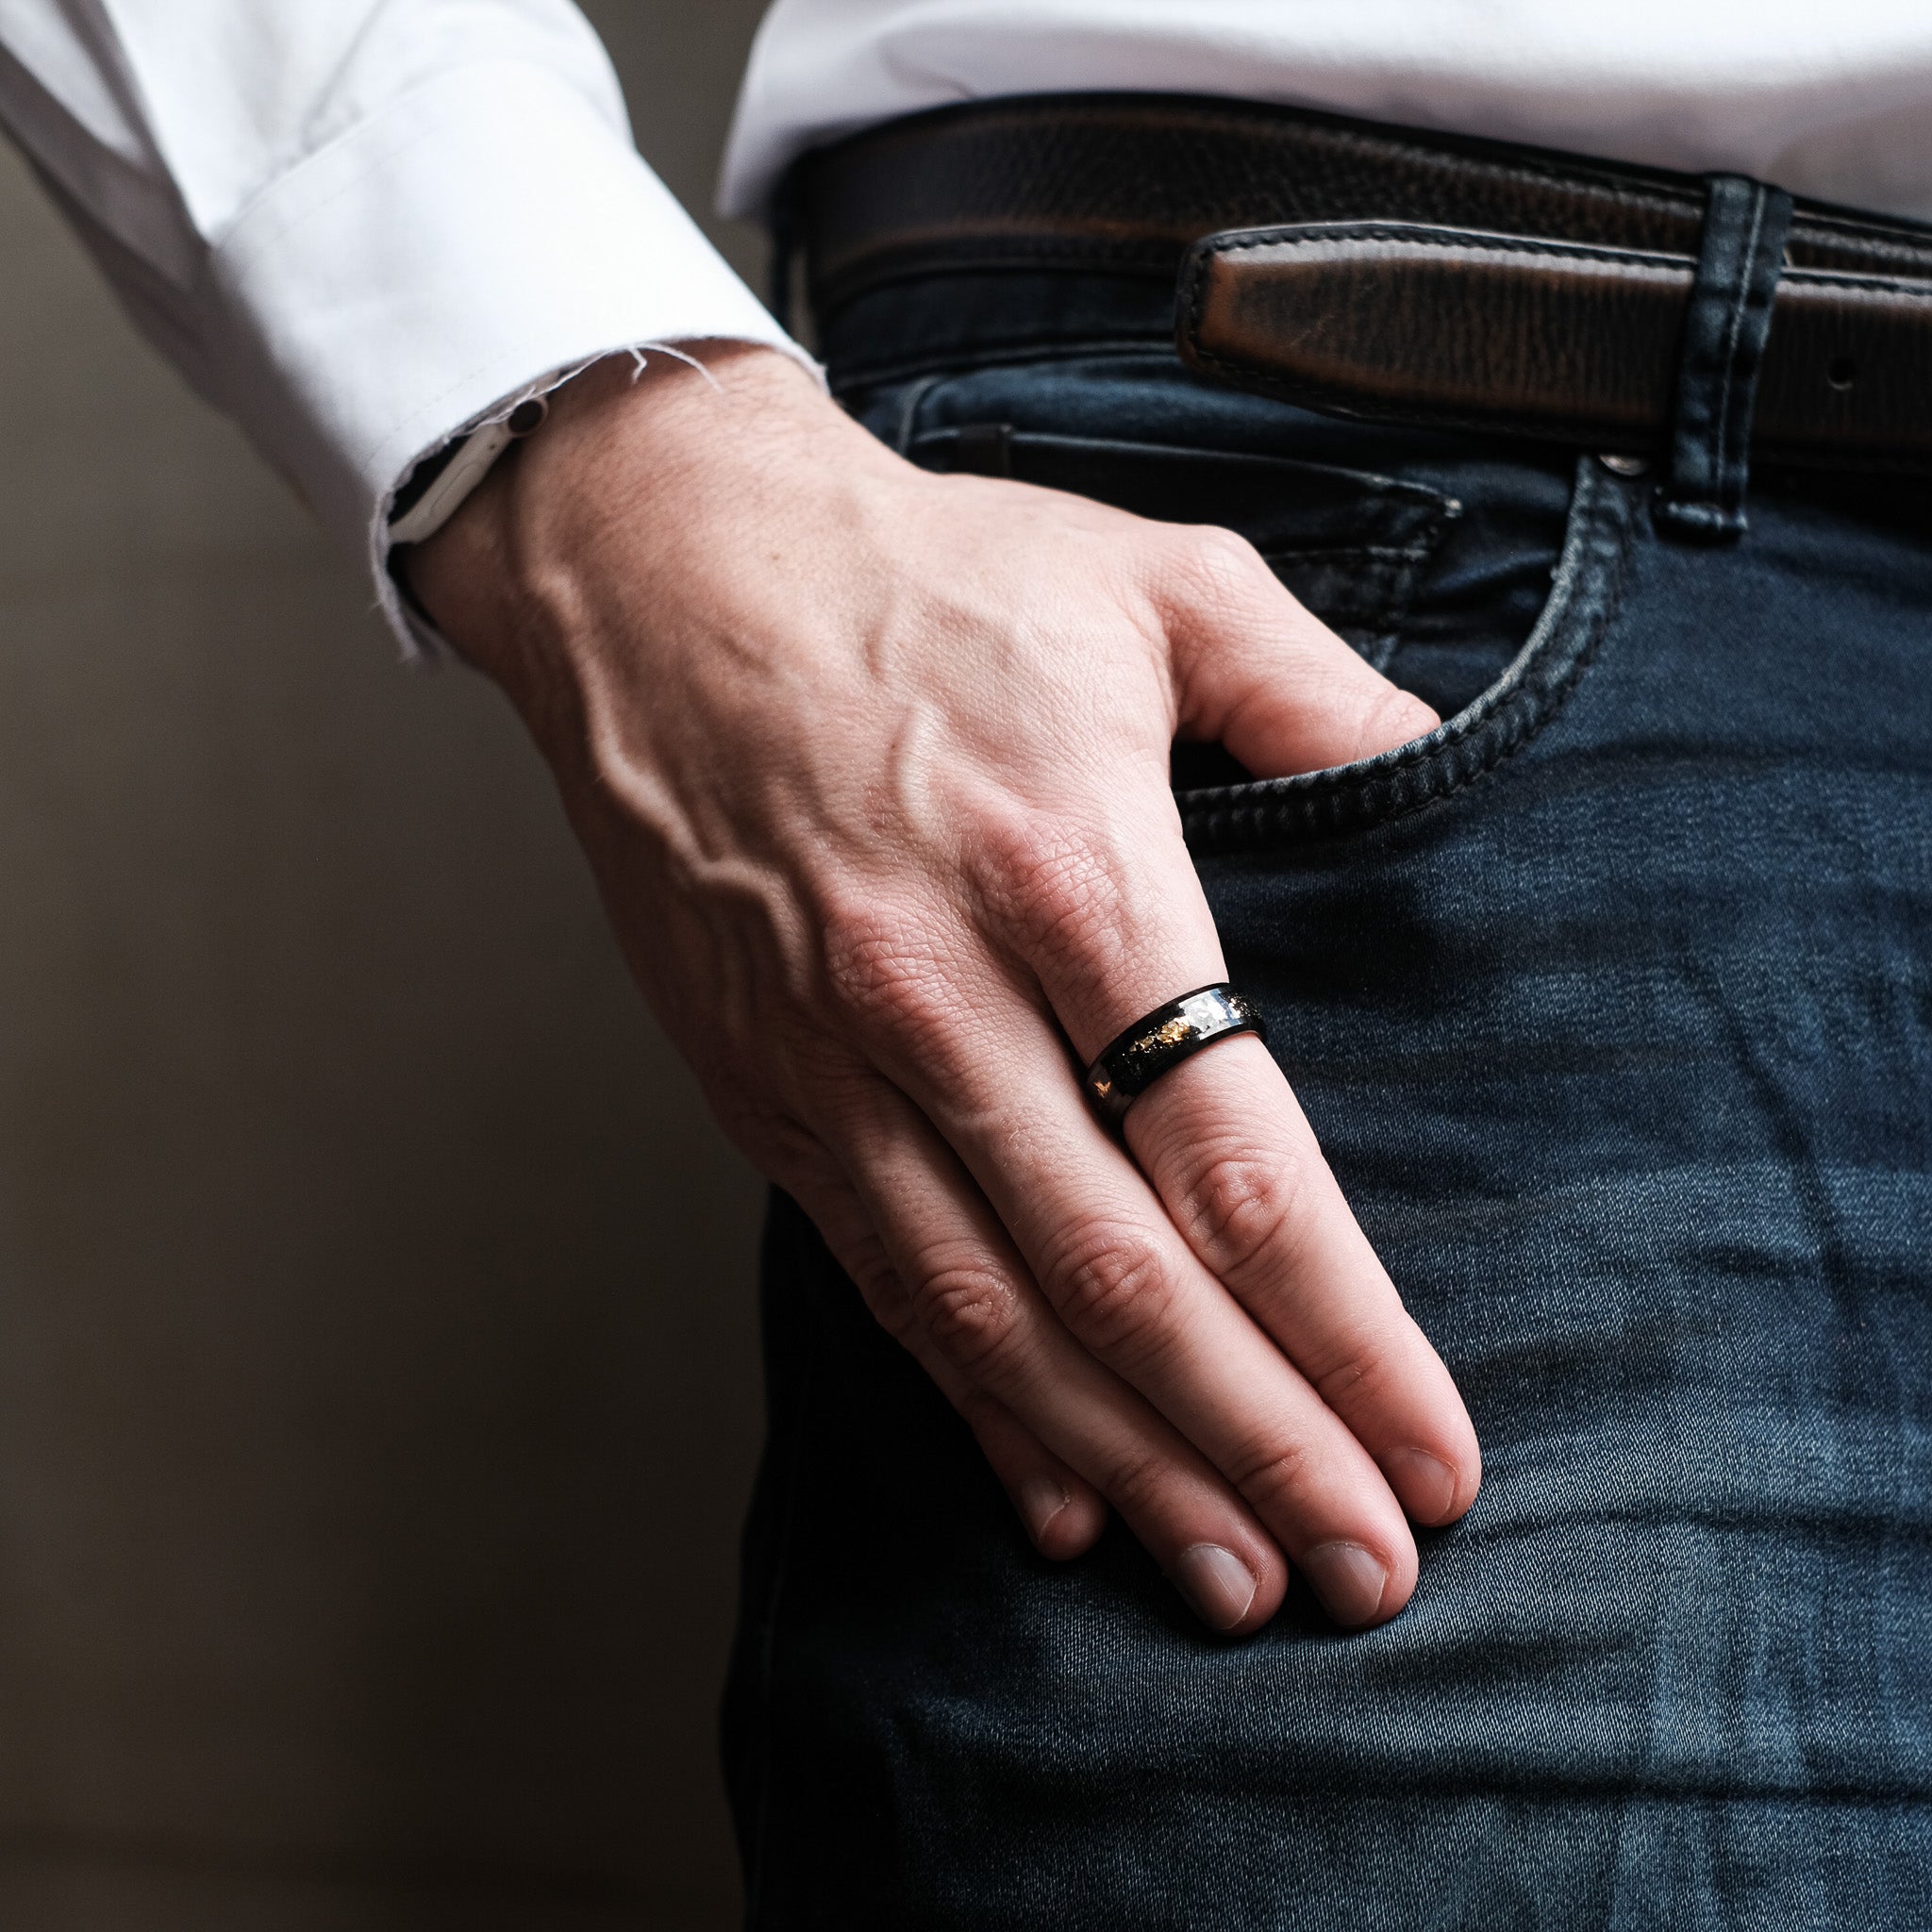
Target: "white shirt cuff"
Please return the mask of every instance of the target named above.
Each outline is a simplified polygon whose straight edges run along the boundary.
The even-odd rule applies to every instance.
[[[282,176],[242,212],[215,249],[210,269],[229,336],[219,358],[225,407],[246,425],[325,524],[371,560],[379,598],[408,648],[423,641],[399,607],[386,569],[388,502],[415,461],[459,431],[608,352],[717,337],[765,343],[815,369],[602,112],[564,80],[541,67],[499,61],[455,69],[402,97]]]

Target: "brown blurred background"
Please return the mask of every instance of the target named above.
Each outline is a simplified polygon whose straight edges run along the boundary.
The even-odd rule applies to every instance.
[[[494,693],[468,675],[401,672],[362,583],[241,442],[140,343],[9,151],[0,150],[0,1924],[12,1932],[464,1932],[727,1927],[738,1902],[711,1736],[758,1410],[750,1284],[759,1190],[706,1121],[694,1090],[629,989],[542,773]],[[759,0],[593,0],[649,158],[702,213]],[[762,238],[743,228],[719,238],[755,274]]]

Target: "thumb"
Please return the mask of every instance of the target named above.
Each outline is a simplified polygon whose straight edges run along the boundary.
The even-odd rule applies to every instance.
[[[1198,529],[1165,603],[1180,730],[1187,737],[1220,742],[1257,778],[1324,769],[1370,757],[1428,734],[1441,722],[1429,705],[1388,680],[1292,596],[1246,541],[1224,529]]]

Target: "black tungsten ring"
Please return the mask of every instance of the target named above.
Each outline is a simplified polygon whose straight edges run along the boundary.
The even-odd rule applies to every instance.
[[[1085,1077],[1085,1089],[1094,1108],[1111,1125],[1120,1124],[1135,1101],[1159,1077],[1205,1047],[1225,1038],[1250,1032],[1266,1041],[1267,1029],[1260,1013],[1227,983],[1219,983],[1187,993],[1158,1008],[1120,1034],[1092,1062]]]

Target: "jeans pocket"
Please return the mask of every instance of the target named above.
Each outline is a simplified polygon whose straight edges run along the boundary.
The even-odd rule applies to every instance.
[[[1158,522],[1225,526],[1250,541],[1291,593],[1376,667],[1385,670],[1401,641],[1409,602],[1462,506],[1443,491],[1381,475],[1283,456],[1050,433],[1000,422],[931,428],[909,438],[905,453],[923,467],[939,472],[994,475],[1081,495]]]
[[[1248,850],[1304,836],[1364,830],[1464,790],[1529,742],[1560,709],[1597,650],[1617,607],[1641,511],[1643,485],[1586,456],[1578,460],[1561,552],[1552,572],[1549,593],[1527,639],[1497,677],[1427,736],[1361,761],[1295,776],[1179,789],[1176,797],[1189,844],[1197,856]]]
[[[1142,356],[933,375],[873,397],[860,417],[911,459],[933,471],[1001,475],[1080,494],[1160,522],[1221,525],[1249,538],[1295,597],[1398,683],[1424,697],[1445,720],[1431,735],[1368,760],[1285,779],[1255,779],[1219,746],[1176,744],[1172,776],[1186,832],[1196,854],[1250,849],[1300,836],[1364,829],[1464,789],[1524,745],[1554,717],[1593,655],[1616,604],[1647,485],[1586,456],[1571,464],[1479,441],[1377,430],[1206,388],[1157,358]]]

